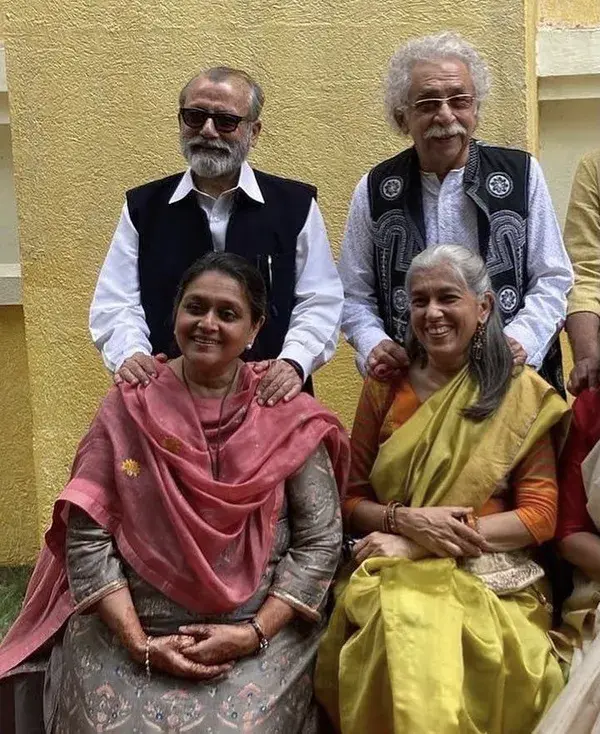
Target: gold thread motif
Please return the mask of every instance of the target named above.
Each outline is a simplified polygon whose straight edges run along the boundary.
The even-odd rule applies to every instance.
[[[161,441],[162,447],[174,454],[179,454],[182,448],[182,442],[177,438],[173,436],[165,436]]]
[[[129,458],[121,461],[121,469],[125,475],[132,478],[136,478],[140,476],[141,470],[141,466],[139,462],[134,459]]]

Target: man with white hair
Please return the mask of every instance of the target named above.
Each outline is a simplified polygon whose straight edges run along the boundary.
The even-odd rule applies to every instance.
[[[213,67],[198,74],[185,85],[179,96],[179,123],[181,150],[189,166],[185,172],[150,182],[127,192],[124,206],[98,281],[90,313],[90,334],[116,380],[145,384],[156,374],[155,359],[175,356],[177,350],[173,336],[171,312],[178,282],[189,265],[210,250],[236,252],[258,267],[266,281],[269,304],[268,318],[255,343],[248,347],[247,358],[262,361],[257,369],[267,370],[258,388],[259,401],[268,405],[294,397],[315,370],[333,356],[337,343],[344,294],[332,257],[314,186],[253,170],[246,160],[261,131],[260,113],[265,99],[261,87],[246,72],[228,67]]]
[[[487,66],[476,50],[457,35],[449,32],[412,40],[391,56],[384,100],[389,121],[396,130],[411,136],[414,146],[372,168],[357,184],[350,207],[339,268],[346,296],[341,329],[358,353],[358,366],[377,378],[387,380],[408,363],[403,346],[410,310],[403,279],[413,257],[426,247],[437,244],[461,244],[479,252],[487,264],[499,310],[516,363],[530,363],[562,392],[562,370],[558,335],[566,314],[566,296],[572,284],[572,271],[539,162],[525,151],[483,144],[473,139],[481,105],[491,85]],[[440,338],[453,338],[441,312],[435,316],[441,327]]]

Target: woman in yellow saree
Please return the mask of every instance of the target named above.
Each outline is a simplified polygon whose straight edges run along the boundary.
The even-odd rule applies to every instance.
[[[386,384],[367,378],[361,395],[352,436],[353,453],[349,496],[344,505],[345,522],[352,533],[363,537],[353,546],[357,570],[337,584],[335,609],[320,647],[314,689],[335,728],[344,734],[530,734],[564,684],[547,635],[551,617],[542,591],[543,571],[533,558],[532,547],[554,536],[557,496],[554,454],[550,433],[568,411],[566,404],[530,367],[513,370],[513,358],[498,317],[485,265],[479,256],[462,247],[445,245],[426,250],[414,259],[407,277],[411,327],[406,346],[411,366]]]

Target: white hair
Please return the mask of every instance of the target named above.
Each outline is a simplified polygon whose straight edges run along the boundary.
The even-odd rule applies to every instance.
[[[402,131],[398,119],[408,106],[408,95],[412,80],[412,72],[415,65],[420,62],[427,62],[442,59],[458,59],[465,64],[473,81],[477,110],[488,94],[492,83],[488,66],[479,53],[457,33],[447,31],[439,34],[426,36],[411,40],[399,48],[391,57],[385,82],[384,101],[386,116],[393,129]]]
[[[478,298],[482,298],[487,293],[492,291],[491,281],[485,264],[479,254],[462,245],[447,244],[431,245],[414,257],[409,267],[405,280],[408,292],[410,292],[415,273],[429,270],[438,266],[447,265],[464,284],[469,291]]]

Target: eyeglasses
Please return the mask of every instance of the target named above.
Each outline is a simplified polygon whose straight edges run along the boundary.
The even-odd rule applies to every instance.
[[[215,128],[218,132],[225,133],[229,133],[235,131],[240,123],[248,118],[227,113],[221,113],[213,112],[200,108],[180,108],[179,115],[185,125],[193,129],[201,130],[208,119],[212,119]]]
[[[422,114],[433,114],[438,112],[443,104],[447,103],[451,110],[456,111],[466,110],[472,107],[475,97],[470,94],[458,94],[449,97],[439,98],[426,98],[418,100],[411,105],[413,109]]]

